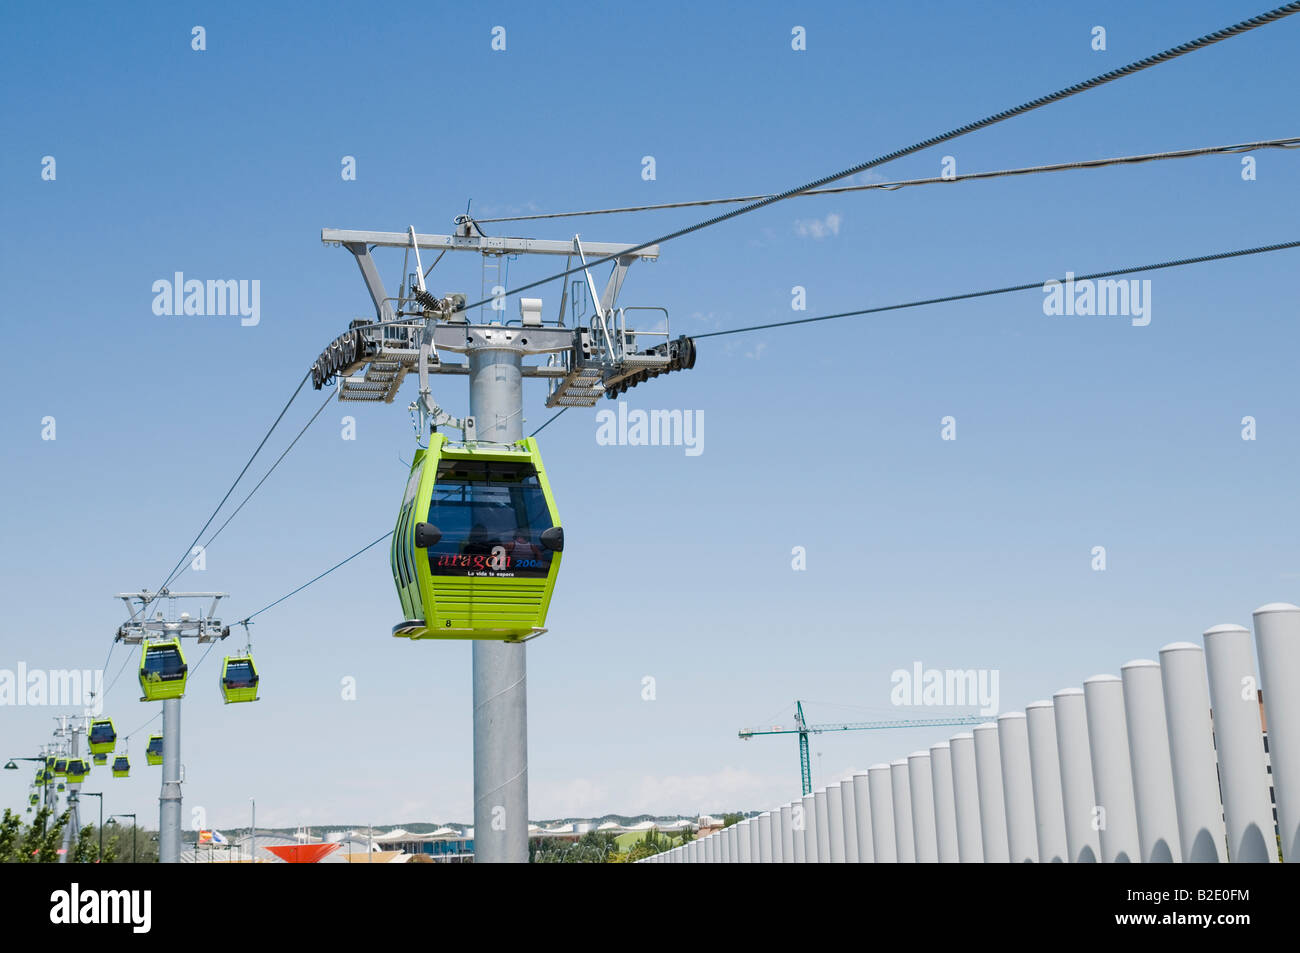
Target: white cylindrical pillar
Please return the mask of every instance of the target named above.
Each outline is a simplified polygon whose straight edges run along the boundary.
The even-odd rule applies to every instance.
[[[1023,712],[1008,712],[998,716],[997,722],[1000,759],[1007,824],[1009,859],[1013,863],[1038,862],[1037,826],[1034,808],[1028,737],[1027,718]]]
[[[792,839],[792,862],[799,863],[807,862],[806,848],[807,820],[804,813],[804,803],[802,798],[794,800],[791,805]]]
[[[972,732],[974,739],[977,784],[979,793],[979,811],[984,863],[1005,863],[1010,861],[1009,844],[1006,824],[1005,801],[1001,772],[1001,762],[996,723],[988,722],[976,726]]]
[[[841,786],[838,782],[826,786],[826,806],[828,821],[828,829],[829,863],[846,863],[845,836],[843,825],[843,811]]]
[[[912,863],[916,862],[915,839],[912,816],[910,787],[907,763],[907,759],[899,759],[890,763],[891,792],[892,796],[895,837],[897,848],[897,860],[901,863]]]
[[[869,767],[869,802],[871,814],[871,826],[875,863],[894,863],[898,861],[898,856],[892,794],[892,772],[889,764],[877,764]]]
[[[750,841],[750,849],[749,860],[753,863],[761,863],[761,826],[759,816],[755,816],[751,821],[749,829]]]
[[[914,844],[917,863],[938,863],[937,837],[931,764],[929,751],[918,751],[910,754],[907,759],[909,787],[911,798]]]
[[[960,863],[982,863],[984,859],[980,817],[980,805],[973,732],[963,732],[952,736],[949,742],[953,777],[954,809],[957,831],[958,856]]]
[[[854,773],[852,778],[857,844],[857,856],[860,863],[872,863],[876,861],[872,826],[871,801],[869,789],[869,773],[864,771]]]
[[[1204,655],[1201,647],[1191,642],[1175,642],[1160,649],[1162,685],[1182,858],[1188,863],[1216,863],[1225,861],[1226,832],[1220,796]]]
[[[1103,674],[1084,680],[1084,690],[1098,822],[1102,862],[1139,862],[1140,850],[1121,680],[1118,676]]]
[[[1070,863],[1099,863],[1101,856],[1100,839],[1094,816],[1096,799],[1089,742],[1088,725],[1084,691],[1079,688],[1066,688],[1054,694],[1053,703],[1056,726],[1065,827]]]
[[[1254,611],[1254,620],[1267,732],[1266,744],[1271,759],[1272,775],[1283,858],[1290,863],[1300,862],[1300,692],[1300,608],[1292,604],[1271,603]]]
[[[816,825],[817,862],[822,863],[831,863],[830,838],[830,832],[828,818],[827,789],[824,787],[814,792],[814,802]]]
[[[842,816],[842,823],[844,847],[845,863],[859,863],[855,809],[854,804],[855,793],[852,776],[839,781]]]
[[[773,812],[765,812],[759,815],[759,863],[772,863],[774,859],[774,840],[773,836],[774,820],[776,820],[777,832],[775,856],[779,858],[779,814],[774,817]]]
[[[781,806],[779,813],[779,840],[776,836],[778,832],[774,830],[774,862],[791,863],[795,862],[794,849],[794,839],[791,818],[791,805],[787,803]]]
[[[1271,801],[1256,676],[1250,634],[1244,627],[1228,624],[1213,627],[1204,633],[1204,638],[1214,732],[1228,839],[1228,855],[1231,862],[1277,863],[1277,846]]]
[[[1046,863],[1064,863],[1068,858],[1054,707],[1052,701],[1040,700],[1026,706],[1027,729],[1039,860]]]
[[[1172,863],[1182,861],[1167,728],[1165,718],[1161,670],[1158,662],[1143,659],[1131,661],[1120,667],[1139,837],[1141,863]]]
[[[738,863],[737,842],[735,835],[735,824],[722,829],[722,863]]]
[[[736,824],[739,851],[738,857],[739,863],[750,863],[756,860],[753,856],[753,835],[755,826],[752,818],[747,818]]]
[[[806,863],[819,863],[817,821],[818,821],[814,794],[808,794],[801,798],[804,826],[804,858]]]
[[[959,861],[950,743],[945,741],[929,747],[936,834],[937,858],[939,863],[954,863]]]

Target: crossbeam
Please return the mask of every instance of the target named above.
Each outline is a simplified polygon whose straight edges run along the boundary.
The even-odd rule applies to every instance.
[[[474,235],[467,236],[417,233],[415,237],[420,249],[474,251],[486,254],[538,254],[567,256],[573,254],[574,248],[572,239],[562,241]],[[346,245],[354,242],[375,247],[410,248],[410,237],[408,233],[322,228],[321,243]],[[652,245],[635,252],[628,251],[633,245],[600,242],[584,243],[582,247],[588,254],[600,257],[616,255],[655,261],[659,256],[659,245]]]

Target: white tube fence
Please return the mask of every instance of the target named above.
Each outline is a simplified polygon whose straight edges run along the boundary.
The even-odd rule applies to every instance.
[[[1134,862],[1279,862],[1300,862],[1300,606],[1272,602],[1253,613],[1253,631],[1239,625],[1218,625],[1203,632],[1203,645],[1177,641],[1159,649],[1159,661],[1141,659],[1124,663],[1118,676],[1102,673],[1031,704],[888,764],[876,764],[810,794],[646,859],[657,863]]]

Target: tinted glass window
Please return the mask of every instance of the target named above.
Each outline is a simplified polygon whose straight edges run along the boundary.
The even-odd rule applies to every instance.
[[[251,664],[246,661],[233,661],[228,664],[226,671],[225,680],[228,687],[234,688],[249,687],[253,684],[254,673]]]
[[[183,665],[179,651],[173,646],[163,646],[161,647],[151,647],[146,650],[145,659],[142,667],[149,673],[155,673],[164,679],[179,677],[182,673]]]
[[[508,577],[545,577],[551,565],[552,553],[541,545],[540,534],[553,525],[534,466],[528,463],[441,460],[427,520],[442,533],[439,542],[426,550],[432,575]]]
[[[89,737],[90,741],[97,744],[102,743],[111,742],[115,740],[115,733],[112,727],[107,724],[92,724]]]

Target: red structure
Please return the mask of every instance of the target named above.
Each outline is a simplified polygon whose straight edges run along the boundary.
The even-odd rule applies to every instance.
[[[310,843],[306,844],[273,846],[267,845],[265,848],[287,863],[316,863],[339,847],[339,843]]]

